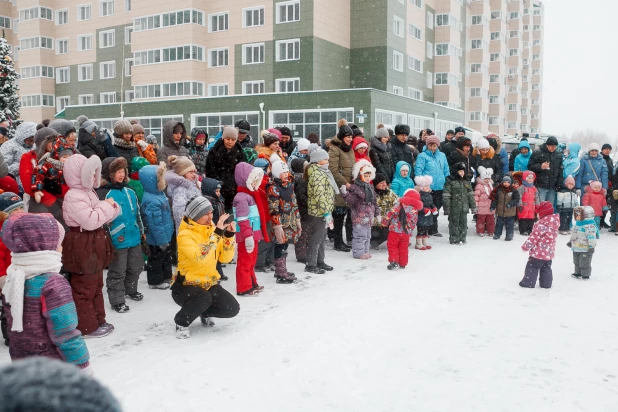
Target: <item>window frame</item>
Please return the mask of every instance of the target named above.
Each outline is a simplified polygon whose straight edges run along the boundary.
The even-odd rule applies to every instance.
[[[113,104],[117,103],[117,93],[115,92],[102,92],[100,93],[99,94],[99,104]],[[104,96],[113,96],[113,102],[104,102]]]
[[[108,61],[100,62],[99,65],[99,79],[102,80],[106,80],[115,79],[117,74],[116,66],[116,62],[117,61],[113,60],[112,61]],[[113,76],[109,76],[104,77],[105,70],[105,66],[110,66],[113,70]]]
[[[284,24],[298,22],[301,20],[300,0],[293,0],[289,1],[276,2],[275,6],[276,24]],[[298,7],[298,19],[282,21],[281,18],[281,7],[287,7],[293,5]],[[296,13],[294,9],[294,17],[296,17]],[[288,13],[286,11],[286,18]]]
[[[105,17],[109,17],[114,16],[115,12],[115,0],[100,0],[99,3],[99,18]],[[111,14],[109,11],[109,6],[106,8],[105,5],[108,5],[111,4]],[[104,9],[108,9],[107,10],[107,14],[102,14],[104,13]]]
[[[404,54],[396,50],[393,50],[392,58],[393,62],[392,68],[396,71],[401,72],[405,71],[404,70]],[[395,65],[397,61],[399,61],[399,65]]]
[[[219,47],[215,48],[212,48],[207,50],[208,57],[208,67],[211,68],[229,67],[229,47]],[[219,65],[213,65],[212,56],[212,52],[224,52],[227,54],[225,59],[227,64]],[[219,56],[217,54],[217,60],[219,60]]]
[[[55,68],[55,72],[56,76],[55,81],[56,84],[63,84],[70,83],[70,66],[62,66],[64,67],[59,67]],[[67,75],[63,77],[63,73]],[[65,77],[64,80],[60,78]],[[60,81],[63,80],[65,81]]]
[[[64,8],[64,9],[55,10],[55,25],[58,26],[63,25],[67,25],[69,21],[69,10],[68,8]],[[60,22],[60,15],[64,13],[66,13],[66,21],[63,23]]]
[[[208,14],[208,33],[217,33],[222,32],[229,31],[229,25],[230,15],[229,11],[225,11],[221,12],[213,13]],[[221,29],[218,28],[219,24],[218,19],[225,16],[224,21],[225,28]],[[215,17],[217,20],[217,29],[213,30],[214,27],[213,20]]]
[[[254,80],[250,81],[243,81],[241,85],[242,89],[241,90],[241,94],[244,95],[262,94],[265,93],[265,80]],[[251,93],[246,93],[247,87],[248,86],[252,87],[257,86],[260,90],[257,92],[251,91]]]
[[[93,20],[92,19],[92,5],[91,3],[87,3],[85,4],[81,4],[76,6],[77,8],[77,22]],[[82,16],[81,9],[88,10],[88,18],[81,18]]]
[[[69,38],[63,38],[59,39],[55,39],[55,54],[57,55],[68,54],[70,50]],[[61,47],[63,43],[66,43],[66,50],[63,51],[64,47]]]
[[[94,99],[94,95],[92,94],[81,94],[83,95],[78,95],[78,105],[82,106],[83,105],[93,105],[95,104]],[[90,103],[86,102],[87,103],[82,103],[82,99],[84,98],[90,98],[91,102]]]
[[[115,47],[116,42],[115,41],[115,29],[101,31],[99,31],[99,41],[98,48],[101,49],[107,48],[111,48]],[[109,44],[109,37],[111,34],[111,44]],[[105,45],[106,42],[104,40],[107,36],[107,41],[108,45]]]
[[[246,65],[263,64],[265,63],[265,45],[264,41],[259,43],[251,43],[242,45],[242,65]],[[260,48],[261,57],[261,61],[257,61],[247,62],[247,50],[251,48],[251,53],[253,56],[255,48]]]
[[[93,36],[91,32],[88,34],[78,35],[77,38],[77,51],[79,52],[92,50],[93,41],[92,40]],[[89,44],[90,43],[89,48],[82,48],[82,40],[89,38],[90,40]]]
[[[300,38],[294,38],[292,39],[284,39],[275,41],[275,46],[276,62],[297,61],[301,61],[301,45]],[[295,44],[298,43],[298,57],[295,56],[296,51],[294,47],[294,54],[293,58],[287,58],[287,49],[289,44]],[[286,58],[284,59],[281,58],[281,45],[286,43]]]
[[[301,91],[300,86],[300,77],[295,77],[293,78],[281,78],[275,79],[275,92],[278,93],[292,93]],[[297,82],[298,84],[298,90],[291,90],[293,91],[288,90],[286,85],[286,91],[281,91],[281,83],[284,82],[289,85],[290,81],[294,83],[294,89],[295,87]]]
[[[266,19],[265,16],[265,5],[260,6],[246,7],[242,9],[242,28],[246,28],[259,27],[265,26]],[[247,25],[247,13],[252,12],[257,12],[261,12],[259,17],[262,21],[261,24],[255,24]],[[253,20],[255,16],[253,14],[252,18]]]
[[[85,64],[82,64],[78,65],[78,82],[92,81],[94,78],[94,72],[93,63],[89,63]],[[85,78],[82,76],[83,72],[82,69],[84,68],[89,68],[89,70],[90,78]]]

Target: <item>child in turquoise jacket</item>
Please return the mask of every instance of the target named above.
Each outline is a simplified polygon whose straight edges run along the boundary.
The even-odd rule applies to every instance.
[[[396,165],[395,175],[391,184],[391,189],[399,198],[403,197],[406,191],[410,189],[414,188],[414,182],[410,176],[412,168],[411,168],[410,164],[404,161],[399,161]]]

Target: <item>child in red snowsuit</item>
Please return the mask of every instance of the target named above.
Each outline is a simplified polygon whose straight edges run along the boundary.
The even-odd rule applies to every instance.
[[[594,181],[589,184],[585,189],[585,193],[582,198],[582,206],[590,206],[594,209],[595,215],[595,221],[599,230],[600,228],[601,216],[603,216],[603,212],[608,210],[608,207],[606,197],[606,191],[603,187],[601,181]]]
[[[419,211],[430,213],[430,211],[425,211],[418,192],[414,190],[408,190],[404,196],[399,200],[387,214],[382,223],[383,227],[388,227],[389,231],[387,243],[389,258],[388,270],[395,270],[399,268],[405,268],[408,263],[408,252],[409,242],[417,223]]]

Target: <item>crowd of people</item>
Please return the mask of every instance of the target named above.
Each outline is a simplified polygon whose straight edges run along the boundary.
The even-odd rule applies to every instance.
[[[189,338],[189,326],[199,317],[202,326],[213,326],[212,318],[234,318],[240,309],[237,299],[222,286],[227,265],[235,259],[236,296],[257,296],[263,291],[255,272],[272,273],[279,285],[297,282],[297,276],[288,270],[288,247],[293,244],[295,261],[303,263],[308,274],[322,274],[335,270],[326,261],[326,243],[332,239],[334,252],[351,253],[353,259],[373,259],[372,252],[386,242],[389,270],[405,269],[409,262],[409,250],[431,251],[431,238],[444,236],[437,230],[441,208],[448,221],[449,243],[460,247],[467,242],[469,213],[473,213],[477,236],[512,241],[516,225],[521,235],[529,236],[521,249],[531,253],[520,287],[549,286],[557,236],[569,234],[575,268],[573,277],[589,279],[596,240],[602,227],[615,233],[618,204],[617,176],[610,155],[612,146],[591,144],[581,159],[577,142],[562,146],[553,136],[533,152],[524,135],[517,151],[509,156],[495,133],[473,144],[462,126],[447,132],[444,141],[427,128],[417,138],[404,123],[390,129],[380,124],[372,136],[365,136],[361,128],[340,119],[337,135],[322,142],[315,133],[295,141],[288,127],[262,130],[259,143],[252,140],[250,124],[243,119],[212,136],[200,127],[188,132],[183,122],[169,121],[162,128],[162,146],[135,121],[119,120],[109,132],[82,115],[74,122],[61,119],[39,123],[25,122],[17,127],[14,138],[0,146],[0,220],[3,225],[0,246],[0,285],[3,302],[2,334],[14,360],[38,354],[61,359],[89,370],[89,354],[83,338],[105,337],[115,329],[106,319],[104,280],[110,307],[119,314],[129,312],[128,300],[139,301],[145,297],[138,290],[139,275],[145,269],[150,289],[171,291],[173,301],[181,308],[174,317],[177,338]],[[609,226],[606,222],[607,210],[612,210]]]

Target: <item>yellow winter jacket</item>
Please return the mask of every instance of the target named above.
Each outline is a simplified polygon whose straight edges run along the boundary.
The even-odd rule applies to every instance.
[[[185,278],[183,286],[199,286],[207,290],[218,283],[220,276],[216,269],[216,262],[228,263],[233,259],[235,246],[234,233],[224,232],[213,225],[200,225],[185,216],[181,222],[177,239],[178,247],[178,268],[177,273]],[[177,280],[175,275],[173,281]]]

